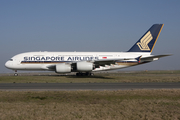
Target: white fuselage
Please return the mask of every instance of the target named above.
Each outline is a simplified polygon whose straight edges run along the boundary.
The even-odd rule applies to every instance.
[[[106,59],[106,60],[119,59],[123,59],[125,60],[118,61],[114,64],[100,66],[92,70],[93,71],[109,70],[114,69],[118,69],[122,68],[136,65],[140,64],[135,58],[140,57],[138,56],[146,57],[151,56],[150,53],[144,52],[26,52],[28,53],[23,53],[16,55],[6,62],[5,66],[10,69],[15,70],[51,70],[55,71],[53,69],[49,69],[49,66],[55,65],[63,63],[71,63],[83,61],[103,60]],[[126,60],[126,59],[130,59],[131,60]],[[141,65],[143,63],[142,61]]]

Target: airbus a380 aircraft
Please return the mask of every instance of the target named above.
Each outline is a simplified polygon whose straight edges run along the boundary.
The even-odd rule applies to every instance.
[[[133,46],[126,52],[31,52],[23,53],[16,55],[9,60],[5,63],[5,66],[10,69],[15,70],[15,74],[13,75],[18,75],[16,70],[43,70],[54,71],[57,73],[64,73],[77,72],[76,74],[77,76],[82,75],[94,75],[90,72],[119,69],[122,68],[138,65],[150,62],[157,60],[162,57],[168,56],[170,55],[151,55],[151,53],[153,49],[164,24],[154,24]]]

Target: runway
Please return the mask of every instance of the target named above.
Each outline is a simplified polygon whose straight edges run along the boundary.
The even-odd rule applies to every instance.
[[[49,90],[56,91],[68,91],[85,90],[94,90],[98,91],[109,90],[125,90],[142,89],[179,89],[180,87],[180,83],[1,83],[0,86],[0,90],[9,90],[22,91],[26,90],[31,91],[45,91]]]

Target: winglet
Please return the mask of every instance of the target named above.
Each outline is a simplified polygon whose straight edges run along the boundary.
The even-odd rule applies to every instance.
[[[164,24],[155,24],[140,38],[128,52],[152,52],[153,49],[159,36]]]

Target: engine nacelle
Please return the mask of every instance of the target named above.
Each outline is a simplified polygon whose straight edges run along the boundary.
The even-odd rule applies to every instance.
[[[94,70],[93,69],[93,63],[88,62],[84,61],[82,62],[77,62],[77,70],[79,71],[86,72]]]
[[[71,72],[71,65],[70,64],[62,63],[61,64],[57,64],[56,67],[56,73],[67,73]]]

